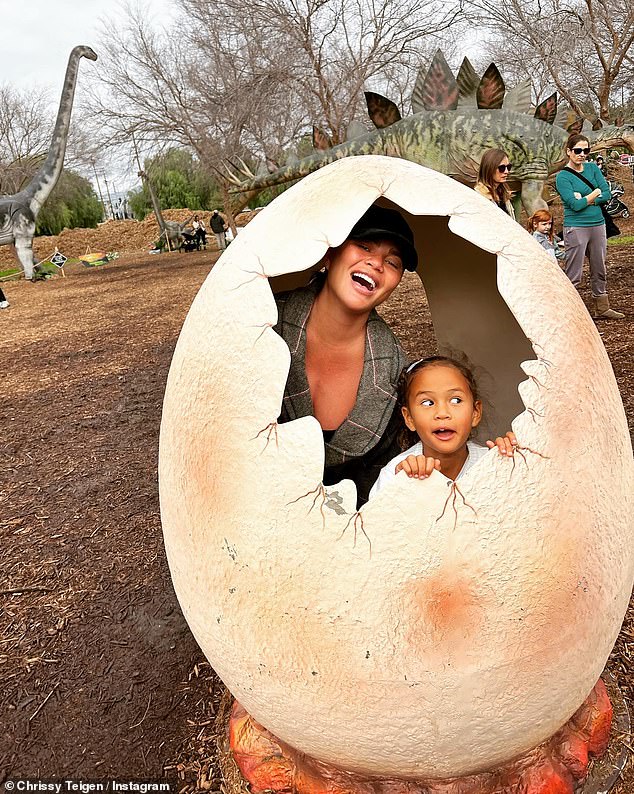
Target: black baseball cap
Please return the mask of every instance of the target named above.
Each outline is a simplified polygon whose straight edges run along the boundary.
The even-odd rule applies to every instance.
[[[399,246],[404,268],[410,271],[415,271],[418,264],[418,257],[414,244],[414,238],[411,228],[401,214],[397,211],[372,204],[369,208],[353,226],[348,238],[355,240],[383,238],[393,240]]]

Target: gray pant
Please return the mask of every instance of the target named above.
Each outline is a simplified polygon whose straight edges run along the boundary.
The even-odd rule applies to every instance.
[[[585,227],[564,227],[564,239],[566,255],[565,272],[575,287],[579,286],[582,279],[584,258],[587,253],[589,259],[591,287],[593,297],[598,297],[606,294],[606,265],[605,265],[607,246],[606,230],[605,223],[597,226]]]
[[[214,232],[219,250],[225,250],[227,246],[226,243],[225,232],[223,231],[221,232]]]

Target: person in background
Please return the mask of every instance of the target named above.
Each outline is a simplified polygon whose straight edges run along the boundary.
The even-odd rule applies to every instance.
[[[602,156],[598,155],[595,162],[597,166],[605,178],[607,179],[607,167]]]
[[[553,232],[553,215],[547,210],[538,210],[528,219],[527,228],[532,235],[552,257],[558,260],[563,267],[565,262],[566,256],[562,241]]]
[[[568,139],[565,149],[569,164],[556,176],[556,187],[564,206],[564,240],[566,252],[566,262],[565,271],[574,286],[578,288],[582,280],[584,257],[588,256],[590,270],[592,295],[594,300],[594,318],[599,319],[624,319],[624,314],[614,310],[610,307],[607,291],[606,255],[607,251],[606,225],[600,205],[606,203],[612,197],[609,187],[597,164],[587,161],[590,150],[589,142],[583,134],[572,134]]]
[[[199,215],[194,215],[192,226],[193,230],[196,237],[198,248],[202,247],[206,247],[206,228],[203,221],[199,219]]]
[[[478,180],[474,188],[478,193],[494,203],[515,220],[515,214],[511,198],[511,192],[507,184],[512,167],[506,153],[499,149],[488,149],[482,157],[478,175]]]
[[[210,227],[215,235],[219,250],[224,251],[227,246],[225,235],[227,227],[224,219],[218,209],[214,209],[210,219]]]

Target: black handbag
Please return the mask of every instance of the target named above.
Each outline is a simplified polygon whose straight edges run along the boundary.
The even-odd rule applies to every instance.
[[[620,229],[606,210],[605,205],[598,205],[602,213],[605,222],[606,230],[606,237],[609,238],[620,235],[621,233]],[[568,172],[576,176],[593,190],[597,187],[580,174],[571,168],[565,167],[563,170]]]

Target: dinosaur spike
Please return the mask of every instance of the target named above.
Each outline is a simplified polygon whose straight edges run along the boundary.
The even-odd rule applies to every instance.
[[[480,80],[477,90],[477,107],[481,109],[498,109],[502,108],[505,90],[505,84],[495,64],[491,63]]]
[[[365,125],[361,121],[357,120],[352,120],[348,126],[346,132],[346,141],[350,141],[363,136],[367,134],[368,130]]]
[[[365,92],[366,101],[370,118],[377,128],[384,128],[402,119],[399,110],[395,103],[379,94],[372,92]]]
[[[268,161],[264,160],[259,162],[255,174],[256,178],[265,176],[270,173],[268,163]]]
[[[582,129],[584,118],[578,115],[573,111],[569,109],[563,122],[561,125],[569,134],[579,134]]]
[[[529,79],[521,82],[513,88],[508,90],[504,96],[503,105],[504,110],[512,111],[522,113],[529,113],[531,108],[531,84]]]
[[[318,127],[313,124],[312,131],[312,137],[313,145],[316,150],[325,150],[331,148],[332,144],[332,141],[328,134]]]
[[[425,111],[423,99],[424,82],[426,73],[422,65],[418,71],[413,91],[410,100],[413,115],[414,114]]]
[[[557,112],[555,118],[554,125],[566,130],[567,125],[575,118],[566,102],[558,102]]]
[[[604,125],[602,121],[598,116],[592,123],[592,130],[595,131],[602,129]]]
[[[619,127],[624,126],[625,120],[624,114],[620,114],[615,118],[614,125],[615,126]]]
[[[241,178],[234,173],[226,162],[222,162],[221,166],[222,170],[221,172],[222,176],[228,180],[232,184],[238,186],[242,184],[244,177]],[[140,171],[139,174],[141,176],[147,178],[144,172]]]
[[[464,104],[476,104],[476,94],[479,81],[479,78],[468,58],[464,57],[456,79],[461,99],[469,100]]]
[[[556,92],[550,96],[538,105],[535,111],[534,117],[549,124],[553,124],[557,113],[557,95]]]
[[[230,159],[222,162],[222,169],[224,169],[225,175],[232,184],[241,185],[245,179],[255,179],[256,175],[246,164],[242,158],[236,157],[238,164]]]
[[[441,50],[438,50],[425,76],[420,94],[420,98],[425,110],[455,110],[458,105],[458,85],[447,63]]]

